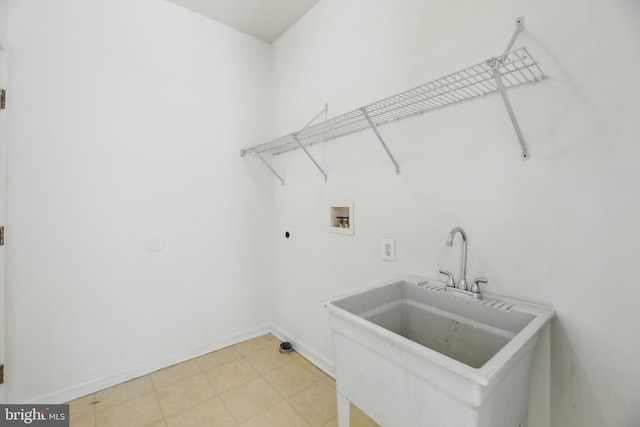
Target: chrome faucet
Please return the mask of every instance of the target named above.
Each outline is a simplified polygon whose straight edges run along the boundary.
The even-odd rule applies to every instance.
[[[452,248],[454,236],[458,233],[461,235],[463,243],[461,265],[461,271],[459,280],[456,284],[453,274],[446,270],[440,270],[440,273],[447,276],[447,283],[444,289],[455,294],[480,300],[483,298],[479,285],[488,283],[487,278],[478,278],[473,281],[473,285],[469,289],[466,279],[467,247],[467,237],[465,231],[460,227],[456,227],[449,233],[446,245]]]
[[[467,248],[467,237],[465,231],[460,227],[456,227],[449,233],[446,245],[452,248],[453,244],[453,239],[456,233],[460,233],[463,243],[462,252],[461,267],[461,271],[459,281],[455,287],[462,290],[468,290],[468,287],[466,279]]]

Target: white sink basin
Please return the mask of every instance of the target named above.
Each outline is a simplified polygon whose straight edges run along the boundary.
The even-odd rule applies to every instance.
[[[335,344],[338,398],[344,400],[340,406],[343,413],[347,401],[355,403],[383,426],[394,426],[517,427],[526,420],[532,356],[537,334],[553,315],[553,310],[519,301],[489,296],[479,301],[465,298],[445,292],[441,283],[416,276],[406,278],[328,301]],[[340,414],[340,427],[344,425],[344,414]]]

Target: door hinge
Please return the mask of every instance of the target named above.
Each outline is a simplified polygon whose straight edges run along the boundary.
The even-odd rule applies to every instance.
[[[4,231],[5,227],[4,226],[0,226],[0,246],[4,246]]]
[[[0,109],[6,109],[6,91],[5,89],[1,89],[0,92]]]
[[[4,365],[0,365],[0,384],[4,384]]]

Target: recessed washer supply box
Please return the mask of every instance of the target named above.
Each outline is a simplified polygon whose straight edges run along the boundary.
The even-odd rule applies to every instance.
[[[353,235],[354,233],[354,216],[353,201],[336,201],[330,203],[329,210],[329,232],[338,234]]]

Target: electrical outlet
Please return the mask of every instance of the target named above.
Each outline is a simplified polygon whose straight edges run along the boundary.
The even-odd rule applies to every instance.
[[[383,238],[381,241],[381,250],[382,260],[387,261],[395,261],[395,240],[392,238]]]

